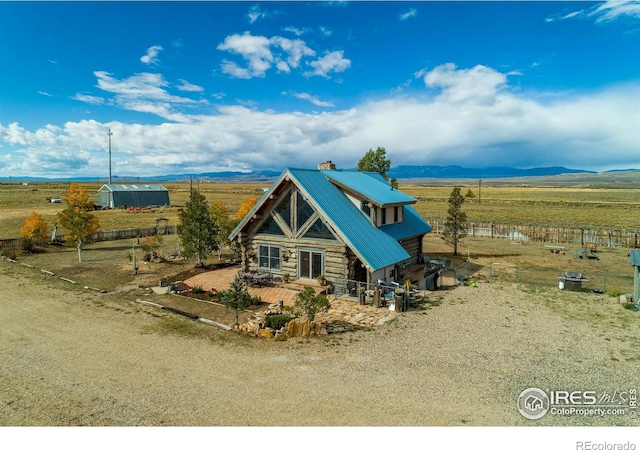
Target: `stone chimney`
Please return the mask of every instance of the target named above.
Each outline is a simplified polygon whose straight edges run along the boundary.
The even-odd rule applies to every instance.
[[[328,160],[327,162],[321,163],[318,164],[318,170],[336,170],[336,166],[332,161]]]

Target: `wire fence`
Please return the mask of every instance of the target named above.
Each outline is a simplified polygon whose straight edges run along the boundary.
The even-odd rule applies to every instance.
[[[589,244],[594,244],[601,247],[609,247],[638,248],[640,244],[640,230],[621,230],[556,227],[474,223],[468,223],[467,236],[494,238],[522,241],[532,241],[552,243],[559,243],[578,244],[582,246]],[[445,228],[443,219],[429,220],[434,233],[442,234]]]
[[[144,228],[126,229],[106,231],[101,231],[91,236],[91,241],[96,242],[146,237],[146,236],[174,234],[178,231],[178,227],[166,225],[168,226],[163,226]],[[4,250],[7,251],[11,250],[13,251],[22,248],[22,238],[14,238],[12,239],[0,239],[0,251]],[[64,242],[64,235],[58,234],[55,241]]]
[[[564,284],[565,271],[561,271],[556,268],[524,266],[500,263],[493,263],[487,267],[478,266],[468,261],[453,269],[457,286],[470,277],[479,278],[485,278],[491,281],[497,281],[546,286],[556,286],[560,289]],[[595,271],[581,274],[581,278],[578,287],[583,290],[614,295],[633,293],[633,275],[621,275]]]

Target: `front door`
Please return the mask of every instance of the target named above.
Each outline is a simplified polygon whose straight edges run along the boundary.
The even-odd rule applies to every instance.
[[[324,254],[322,250],[302,249],[299,252],[299,278],[306,279],[315,279],[324,273]]]

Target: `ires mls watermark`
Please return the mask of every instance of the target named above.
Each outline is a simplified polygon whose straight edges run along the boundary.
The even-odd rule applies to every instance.
[[[539,419],[548,414],[559,416],[572,416],[576,415],[600,417],[613,416],[627,416],[634,419],[637,415],[637,390],[633,389],[618,391],[607,391],[599,392],[591,390],[578,390],[574,391],[556,390],[545,391],[538,388],[527,388],[519,395],[517,403],[518,409],[525,418],[533,420]]]

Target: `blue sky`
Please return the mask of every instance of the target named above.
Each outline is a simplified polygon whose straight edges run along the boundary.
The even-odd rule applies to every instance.
[[[640,168],[640,0],[597,2],[152,2],[0,2],[0,176],[104,177],[108,176],[108,129],[112,129],[113,175],[132,176],[311,167],[330,158],[341,168],[352,168],[368,149],[384,146],[393,165],[460,165],[468,167],[509,166],[524,168],[556,165],[593,170]]]

